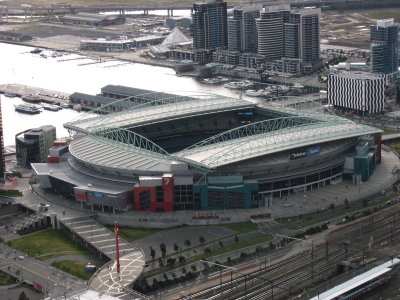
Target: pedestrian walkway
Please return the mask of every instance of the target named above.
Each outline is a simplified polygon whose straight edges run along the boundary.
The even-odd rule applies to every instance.
[[[397,171],[399,164],[399,158],[392,152],[382,151],[382,164],[377,165],[376,168],[369,181],[356,186],[349,180],[344,180],[335,184],[331,184],[319,189],[309,190],[285,197],[272,199],[272,209],[274,218],[295,216],[320,210],[328,209],[332,203],[335,207],[343,205],[347,200],[349,203],[366,198],[379,193],[383,190],[389,190],[398,179],[399,175]]]

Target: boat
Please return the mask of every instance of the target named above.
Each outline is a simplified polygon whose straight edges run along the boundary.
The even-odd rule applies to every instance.
[[[41,102],[41,99],[37,96],[30,94],[32,95],[26,95],[22,97],[22,100],[26,102],[32,103],[36,103],[36,104]]]
[[[243,80],[241,81],[234,82],[230,82],[226,84],[224,84],[225,89],[226,88],[233,89],[239,89],[251,87],[255,84],[251,81],[247,80]]]
[[[258,91],[250,89],[248,90],[246,90],[245,93],[247,96],[256,97],[260,96],[258,92]]]
[[[30,114],[37,114],[41,112],[36,106],[27,104],[21,104],[19,105],[14,105],[16,111],[23,113]]]
[[[82,106],[79,104],[75,104],[74,106],[73,104],[73,109],[79,111],[83,110],[82,109]]]
[[[56,112],[54,111],[58,111],[63,108],[60,107],[55,105],[50,105],[50,104],[48,105],[43,105],[43,109],[45,110],[52,111]]]
[[[62,103],[61,101],[60,106],[62,108],[70,108],[69,104],[67,103]]]
[[[35,49],[34,47],[34,49],[30,51],[30,53],[37,54],[42,52],[42,50],[41,49],[36,47]]]
[[[7,92],[3,94],[5,95],[4,96],[11,98],[19,96],[18,95],[13,93]]]

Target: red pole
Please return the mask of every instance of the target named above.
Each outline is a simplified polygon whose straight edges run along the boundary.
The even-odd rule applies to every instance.
[[[117,268],[117,272],[120,273],[120,266],[119,255],[119,251],[118,234],[118,222],[115,221],[114,224],[115,241],[116,247],[116,254]]]

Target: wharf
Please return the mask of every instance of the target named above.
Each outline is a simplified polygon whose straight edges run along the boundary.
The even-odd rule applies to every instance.
[[[0,86],[0,93],[11,93],[16,95],[20,97],[31,95],[33,95],[39,98],[41,102],[58,105],[63,104],[69,104],[69,98],[70,94],[57,91],[50,90],[19,84],[4,84]]]

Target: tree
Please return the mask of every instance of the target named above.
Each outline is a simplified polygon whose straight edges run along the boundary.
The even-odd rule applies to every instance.
[[[174,246],[174,250],[176,253],[179,249],[179,247],[175,242]]]
[[[200,244],[204,244],[205,242],[205,238],[202,236],[200,236],[199,240]]]
[[[191,265],[191,268],[194,273],[197,269],[195,265]]]
[[[179,263],[181,263],[181,264],[185,262],[186,260],[186,258],[185,257],[181,255],[181,256],[178,257]]]
[[[192,246],[191,245],[191,244],[190,240],[186,239],[184,242],[184,244],[188,247]]]
[[[206,249],[205,247],[204,253],[211,253],[211,249],[207,247]]]
[[[162,267],[164,264],[162,259],[160,257],[158,261],[159,262],[159,266]]]
[[[154,259],[156,254],[154,249],[150,246],[150,255],[154,261]]]
[[[176,261],[176,259],[172,257],[171,257],[167,259],[167,265],[170,266],[174,266],[174,265]]]
[[[160,249],[162,253],[163,258],[166,254],[166,245],[163,243],[160,244]]]
[[[29,300],[29,299],[24,292],[25,291],[22,291],[19,296],[18,299],[19,300]]]

